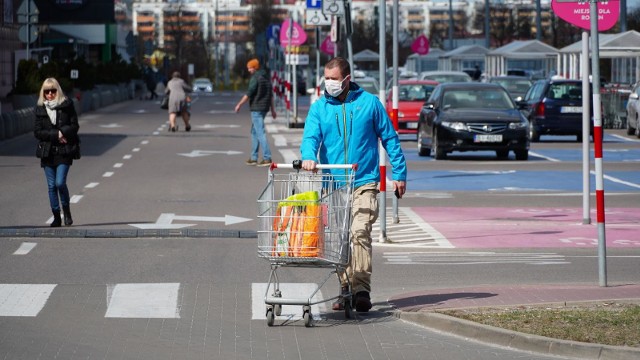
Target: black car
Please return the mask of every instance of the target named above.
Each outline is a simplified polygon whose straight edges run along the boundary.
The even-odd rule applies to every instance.
[[[517,160],[527,160],[529,151],[528,122],[517,107],[506,90],[499,84],[470,82],[463,83],[445,83],[437,86],[421,110],[418,125],[418,155],[423,156],[433,155],[437,159],[444,159],[448,153],[455,151],[478,151],[491,150],[496,152],[497,157],[503,159],[508,157],[509,151],[513,151]]]
[[[523,111],[530,123],[530,139],[534,142],[540,141],[540,135],[575,135],[579,143],[583,138],[582,123],[583,112],[582,95],[582,80],[556,79],[543,79],[535,82],[526,94],[522,103],[524,107]],[[591,115],[590,134],[593,134],[593,106],[590,106]]]

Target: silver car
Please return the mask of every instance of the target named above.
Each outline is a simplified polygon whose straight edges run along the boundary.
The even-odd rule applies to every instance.
[[[640,139],[640,82],[637,82],[630,93],[626,108],[627,118],[627,135],[635,135]]]
[[[209,94],[213,93],[213,85],[211,81],[207,78],[196,78],[193,82],[193,92],[196,93],[209,93]]]

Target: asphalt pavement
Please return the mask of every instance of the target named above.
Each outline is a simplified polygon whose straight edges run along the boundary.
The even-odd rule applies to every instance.
[[[59,354],[58,358],[79,357],[94,339],[91,333],[109,334],[100,345],[106,358],[165,358],[170,348],[169,358],[180,358],[180,349],[185,348],[184,358],[204,358],[213,342],[199,344],[219,331],[219,358],[245,357],[250,358],[295,358],[297,354],[284,345],[293,334],[299,349],[314,347],[299,340],[312,341],[322,333],[323,354],[311,354],[299,358],[425,358],[420,346],[410,357],[387,349],[408,348],[420,342],[421,334],[410,333],[403,341],[393,335],[398,330],[383,319],[390,315],[427,328],[502,347],[529,352],[532,359],[555,357],[586,359],[640,359],[640,349],[571,342],[546,338],[485,326],[440,314],[435,310],[468,308],[511,307],[529,305],[566,306],[580,302],[628,301],[640,303],[640,283],[612,283],[604,287],[582,281],[549,284],[505,285],[487,285],[429,288],[417,282],[403,291],[393,290],[382,295],[374,294],[374,307],[369,315],[357,315],[356,322],[368,326],[362,335],[368,351],[356,353],[345,340],[354,330],[334,325],[344,322],[343,315],[328,311],[317,325],[319,332],[304,334],[299,329],[291,333],[284,329],[256,330],[250,321],[241,321],[249,304],[245,294],[232,282],[234,275],[225,271],[223,260],[232,262],[253,249],[256,231],[240,226],[222,227],[198,226],[188,229],[134,229],[118,222],[105,226],[100,223],[83,224],[80,220],[74,227],[54,229],[40,226],[0,226],[0,257],[5,264],[5,277],[41,274],[54,278],[31,280],[35,282],[61,283],[49,267],[22,263],[9,255],[20,242],[27,240],[41,243],[41,262],[54,258],[43,250],[64,253],[72,264],[79,259],[98,274],[117,275],[107,280],[79,277],[74,282],[58,285],[71,293],[58,299],[54,291],[50,303],[58,306],[55,314],[45,313],[45,326],[51,332],[51,344],[78,342],[73,353],[67,353],[68,349],[25,350],[21,353],[1,352],[7,358],[41,358],[47,354]],[[101,281],[112,284],[130,279],[129,273],[140,273],[157,282],[182,278],[164,270],[157,259],[138,264],[144,256],[157,254],[158,260],[180,255],[175,268],[186,268],[191,282],[170,288],[181,294],[183,320],[139,318],[132,323],[105,319],[106,299],[115,299],[120,285],[109,285],[104,291]],[[577,229],[570,224],[551,220],[544,214],[534,229],[523,230],[527,221],[517,217],[499,215],[500,229],[520,229],[501,233],[503,243],[566,232],[566,238]],[[412,212],[411,225],[421,229],[420,246],[448,246],[431,226],[435,223],[448,239],[465,238],[443,224],[457,224],[451,219]],[[18,341],[9,336],[9,330],[28,336],[41,330],[33,320],[2,315],[0,319],[0,348],[13,349]],[[204,263],[212,274],[222,274],[219,282],[229,286],[222,292],[214,280],[194,278]],[[456,353],[444,347],[434,351],[434,358],[469,358],[469,352]],[[207,258],[210,244],[228,243],[231,250],[214,255],[218,262]],[[631,226],[610,229],[629,241],[637,241]],[[407,244],[395,231],[387,243],[375,243],[374,248]],[[88,320],[67,328],[58,328],[75,317],[78,310]],[[624,225],[640,223],[640,214],[628,213],[621,221]],[[102,264],[103,258],[123,261],[121,267],[131,267],[130,271]],[[473,236],[495,237],[498,227],[489,222],[487,231]],[[309,107],[301,106],[293,128],[299,127]],[[268,123],[288,126],[288,118],[280,117]],[[250,273],[263,277],[257,265],[247,264]],[[194,249],[183,249],[181,242],[187,237]],[[92,343],[94,359],[101,348]],[[493,354],[484,353],[476,358],[491,359]],[[2,300],[5,295],[0,290],[0,312],[4,309]],[[178,204],[191,197],[181,193]],[[11,144],[18,144],[19,139],[4,147],[9,154]],[[618,242],[610,245],[624,247],[629,243]],[[23,159],[17,158],[15,167],[22,166]],[[78,255],[87,250],[93,258]],[[114,239],[108,245],[100,243],[104,239]],[[163,251],[165,242],[168,248],[182,251]],[[199,345],[205,350],[201,354],[195,350]],[[447,339],[438,339],[441,344],[449,343]],[[33,272],[19,271],[23,266]],[[510,358],[507,352],[498,358]],[[459,249],[464,243],[453,243]]]

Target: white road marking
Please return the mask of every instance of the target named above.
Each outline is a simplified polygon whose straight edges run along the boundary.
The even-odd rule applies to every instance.
[[[140,283],[138,284],[124,284],[108,285],[107,290],[107,301],[108,307],[104,317],[108,318],[180,318],[178,299],[180,283]]]
[[[275,134],[271,136],[274,140],[274,145],[277,147],[286,147],[287,145],[287,140],[285,136],[281,134]]]
[[[131,159],[132,157],[132,155],[128,154],[126,155],[124,155],[123,158],[125,160]]]
[[[105,177],[109,177],[113,176],[114,172],[106,172],[101,176]]]
[[[116,163],[112,166],[115,168],[121,168],[123,165],[123,163]]]
[[[603,173],[603,178],[611,181],[614,182],[632,187],[640,189],[640,184],[629,182],[604,174]],[[594,171],[590,171],[591,174],[596,175],[596,172]]]
[[[70,199],[70,203],[79,203],[80,201],[83,197],[83,195],[73,195]]]
[[[23,242],[20,246],[13,254],[14,255],[25,255],[27,254],[36,247],[37,243],[31,242]]]
[[[625,141],[630,142],[640,142],[640,140],[636,139],[628,138],[627,137],[615,134],[613,134],[609,135]]]
[[[387,264],[400,265],[480,265],[503,264],[551,265],[558,265],[571,264],[566,259],[564,255],[553,253],[507,253],[485,252],[390,252],[383,254]]]
[[[36,317],[45,305],[56,285],[54,284],[0,284],[0,316],[11,316]]]
[[[136,148],[132,149],[132,152],[139,152],[140,150],[140,148]]]
[[[284,159],[284,163],[289,164],[290,164],[295,160],[301,159],[300,158],[300,156],[298,152],[291,149],[283,149],[279,151],[283,157]]]
[[[97,182],[93,182],[91,183],[90,183],[86,185],[85,184],[85,188],[94,188],[98,186],[100,184]]]
[[[300,302],[306,302],[309,296],[314,292],[318,285],[314,283],[280,283],[280,289],[283,299],[300,299]],[[251,293],[252,303],[252,320],[266,320],[266,312],[265,295],[267,287],[267,283],[252,283],[252,289]],[[281,315],[275,319],[292,321],[302,319],[302,305],[283,305]],[[325,302],[311,306],[311,314],[314,320],[321,320],[320,314],[329,311]],[[323,298],[321,289],[311,300],[317,301]],[[337,295],[338,286],[335,286]],[[270,289],[273,290],[273,283]]]
[[[529,151],[529,155],[545,159],[549,161],[556,162],[560,162],[561,160],[553,158],[539,154],[530,150]]]
[[[149,140],[144,140],[140,142],[142,143],[140,144],[145,145],[149,143]]]
[[[392,211],[391,207],[387,209],[387,227],[386,229],[387,237],[390,242],[386,243],[381,243],[376,241],[380,235],[380,224],[378,220],[373,226],[372,237],[374,246],[409,246],[435,248],[454,248],[454,246],[450,243],[446,237],[426,222],[409,207],[399,207],[398,210],[399,223],[396,224],[391,221]]]

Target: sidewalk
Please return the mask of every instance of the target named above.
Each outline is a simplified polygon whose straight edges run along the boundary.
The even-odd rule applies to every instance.
[[[550,355],[570,357],[580,359],[640,359],[640,348],[620,347],[561,340],[526,334],[484,325],[437,313],[434,310],[492,307],[501,307],[531,305],[566,306],[581,302],[608,301],[629,301],[640,303],[640,284],[621,284],[604,287],[593,285],[531,285],[515,286],[485,285],[473,287],[415,291],[394,296],[388,300],[391,306],[398,310],[397,314],[399,318],[431,328],[484,342]]]

